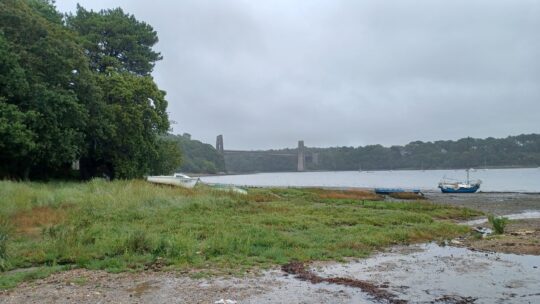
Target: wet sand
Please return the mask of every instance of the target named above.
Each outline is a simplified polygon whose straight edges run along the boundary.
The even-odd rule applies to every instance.
[[[448,246],[440,246],[434,243],[418,245],[402,247],[398,246],[389,251],[367,259],[352,261],[348,263],[323,265],[318,271],[322,276],[342,276],[382,283],[386,282],[390,285],[387,290],[393,293],[396,297],[409,303],[540,303],[540,257],[536,256],[478,252],[467,249]]]
[[[466,207],[497,215],[514,214],[532,210],[540,211],[540,193],[509,193],[487,192],[482,192],[470,194],[446,194],[439,192],[427,192],[423,194],[430,201],[443,204],[448,204],[462,207]]]
[[[155,272],[111,274],[100,271],[77,270],[56,274],[33,283],[26,283],[14,290],[3,293],[0,299],[0,303],[214,303],[222,300],[231,300],[237,303],[428,303],[540,303],[540,256],[476,252],[469,249],[431,244],[409,246],[397,246],[386,252],[364,259],[351,260],[345,263],[326,262],[310,264],[310,272],[323,279],[318,282],[310,282],[285,273],[280,268],[240,278],[230,278],[193,279],[184,275],[172,272]],[[341,282],[366,282],[379,288],[379,294],[390,294],[389,299],[379,299],[371,292],[364,292],[362,287]]]
[[[72,303],[203,303],[213,303],[223,300],[230,300],[242,303],[372,303],[369,296],[358,290],[330,284],[314,284],[296,279],[292,276],[285,275],[279,268],[273,270],[240,278],[227,278],[194,279],[172,272],[155,272],[112,274],[101,271],[92,271],[79,269],[53,275],[48,278],[31,283],[25,283],[13,290],[1,294],[0,303],[59,303],[63,304]]]

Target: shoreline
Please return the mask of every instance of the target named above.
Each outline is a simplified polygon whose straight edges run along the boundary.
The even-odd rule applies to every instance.
[[[229,184],[245,187],[269,188],[273,187],[282,188],[297,188],[312,187],[335,189],[360,189],[371,190],[375,188],[387,188],[418,189],[424,192],[439,192],[438,185],[441,180],[445,178],[459,180],[464,180],[466,176],[465,172],[448,170],[427,170],[421,171],[417,170],[409,171],[371,171],[367,172],[349,171],[317,171],[295,172],[279,172],[236,174],[218,174],[214,175],[202,174],[197,175],[203,182]],[[520,169],[483,169],[471,174],[471,179],[479,179],[483,181],[478,193],[525,193],[536,194],[540,193],[540,186],[535,181],[540,178],[540,169],[532,168],[522,168]]]
[[[255,189],[312,189],[335,190],[349,190],[372,191],[377,187],[358,187],[326,186],[282,186],[260,185],[245,185],[229,183],[222,183],[225,185],[229,185],[238,187],[242,188]],[[512,194],[535,195],[540,195],[540,191],[538,192],[522,191],[479,191],[475,193],[458,193],[454,194],[450,193],[443,193],[439,190],[433,189],[425,189],[419,188],[420,192],[424,194],[439,194],[448,196],[457,195],[461,196],[464,195],[470,195],[493,194]],[[402,188],[405,190],[413,190],[408,188]],[[205,181],[201,183],[206,184]],[[385,186],[380,188],[386,188]]]
[[[232,172],[210,173],[193,173],[185,172],[186,174],[194,177],[215,176],[227,176],[246,175],[250,175],[272,173],[301,173],[324,172],[382,172],[389,171],[387,172],[398,171],[452,171],[472,169],[477,170],[494,170],[527,169],[540,169],[540,166],[503,166],[491,167],[487,167],[477,168],[433,168],[427,169],[415,168],[385,169],[359,170],[316,170],[294,171],[261,171],[239,172]]]

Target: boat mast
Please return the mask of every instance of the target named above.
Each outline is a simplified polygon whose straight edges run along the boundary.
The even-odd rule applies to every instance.
[[[470,169],[466,169],[467,174],[467,178],[466,183],[469,184],[469,173]]]

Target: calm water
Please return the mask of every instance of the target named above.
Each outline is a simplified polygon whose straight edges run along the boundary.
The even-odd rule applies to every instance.
[[[425,190],[437,190],[437,184],[444,176],[461,180],[466,180],[466,170],[397,170],[395,171],[365,171],[361,172],[353,171],[307,172],[264,173],[243,175],[211,176],[201,178],[204,182],[215,183],[221,183],[251,186],[292,186],[296,187],[307,186],[336,187],[360,187],[364,188],[387,187],[415,188]],[[528,168],[524,169],[482,169],[472,170],[470,174],[471,179],[481,179],[483,183],[479,191],[540,192],[540,168]]]

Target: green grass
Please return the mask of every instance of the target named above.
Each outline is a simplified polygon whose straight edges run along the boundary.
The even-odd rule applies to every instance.
[[[158,260],[173,269],[197,269],[208,271],[240,272],[253,267],[266,267],[294,260],[339,260],[345,257],[363,257],[378,249],[394,244],[449,238],[466,232],[467,228],[440,219],[462,219],[477,215],[475,211],[423,202],[405,202],[395,203],[323,198],[319,195],[322,190],[282,189],[265,189],[251,190],[247,196],[201,188],[193,190],[153,185],[140,180],[107,182],[99,179],[86,183],[20,183],[0,181],[0,262],[4,276],[14,269],[39,267],[39,274],[58,270],[58,267],[80,267],[118,272],[143,269]],[[0,288],[10,287],[17,282],[38,276],[16,271],[15,276],[0,282]]]
[[[508,218],[504,217],[497,217],[493,215],[489,214],[491,215],[488,215],[488,220],[496,234],[504,234],[505,228],[509,220]]]
[[[2,273],[0,276],[0,289],[4,290],[16,287],[20,283],[26,281],[32,281],[38,279],[45,278],[50,275],[57,272],[62,271],[69,269],[69,267],[63,266],[48,266],[46,267],[39,267],[28,269],[23,269],[19,271],[14,271],[6,273]]]

